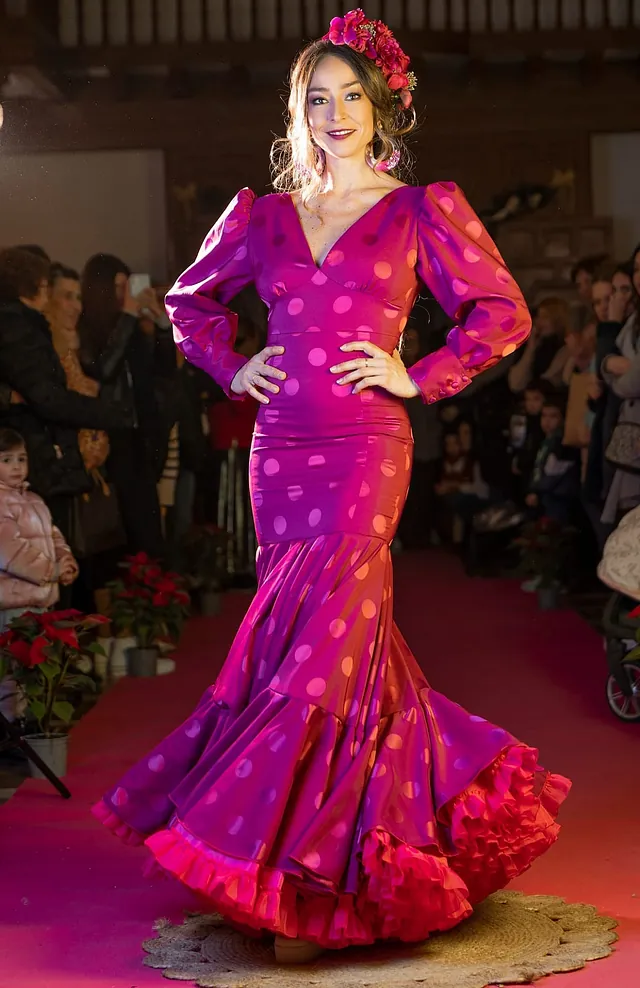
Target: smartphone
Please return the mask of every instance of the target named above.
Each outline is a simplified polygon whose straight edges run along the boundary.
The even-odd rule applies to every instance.
[[[146,289],[151,288],[151,279],[149,274],[132,274],[129,279],[129,290],[132,297],[135,298],[141,294]]]

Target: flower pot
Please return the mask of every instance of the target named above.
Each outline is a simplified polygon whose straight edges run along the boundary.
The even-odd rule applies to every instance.
[[[128,635],[121,637],[116,637],[112,639],[111,646],[109,653],[109,671],[112,679],[118,679],[127,675],[127,653],[129,649],[137,647],[137,641],[135,636]]]
[[[148,678],[156,675],[159,652],[157,646],[143,647],[131,647],[126,650],[127,666],[128,675],[132,677],[141,678]]]
[[[26,735],[25,740],[48,766],[55,775],[60,778],[66,774],[67,764],[68,742],[69,738],[68,734],[37,734],[35,735]],[[29,763],[31,776],[35,778],[46,778],[39,768],[30,761]]]
[[[203,590],[200,595],[200,610],[202,615],[208,617],[218,616],[221,611],[221,602],[222,596],[219,590]]]
[[[540,588],[537,590],[538,602],[539,610],[554,610],[558,608],[559,590],[556,586]]]

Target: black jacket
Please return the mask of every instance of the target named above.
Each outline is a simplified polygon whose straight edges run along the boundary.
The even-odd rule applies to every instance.
[[[79,454],[77,433],[79,428],[111,429],[131,426],[131,411],[125,407],[113,407],[102,400],[81,395],[69,390],[66,384],[66,375],[53,345],[47,319],[37,311],[19,302],[0,304],[0,381],[5,387],[18,393],[24,400],[24,404],[0,406],[0,424],[16,430],[24,437],[29,457],[29,476],[32,489],[45,499],[60,495],[70,495],[90,490],[90,483]]]
[[[105,347],[100,353],[81,352],[81,362],[86,373],[102,383],[102,394],[115,403],[133,407],[134,423],[139,443],[146,452],[159,477],[166,457],[170,427],[162,410],[162,395],[173,379],[176,372],[176,353],[171,328],[156,327],[155,335],[151,337],[144,333],[137,318],[123,312],[118,318]]]

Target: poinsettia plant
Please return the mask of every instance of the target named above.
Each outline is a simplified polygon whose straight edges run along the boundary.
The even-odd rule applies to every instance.
[[[190,597],[184,588],[181,575],[170,571],[163,571],[158,562],[143,552],[126,558],[121,565],[124,571],[123,578],[110,584],[112,599],[110,615],[117,631],[133,633],[136,637],[140,648],[147,648],[164,639],[176,640],[180,635],[185,620],[189,612]]]
[[[192,527],[183,541],[184,559],[190,585],[193,589],[208,592],[214,592],[223,590],[227,574],[227,556],[229,548],[234,540],[233,535],[213,524],[206,524]]]
[[[542,517],[523,526],[521,535],[512,543],[520,549],[520,573],[538,578],[538,589],[549,589],[558,585],[572,545],[573,530],[548,517]]]
[[[18,695],[26,703],[27,718],[37,723],[39,731],[43,734],[58,732],[70,724],[83,689],[95,690],[95,681],[83,672],[88,653],[105,654],[99,642],[86,642],[85,634],[108,620],[97,614],[85,615],[75,609],[40,613],[27,612],[12,620],[7,630],[0,635],[0,677],[8,676],[15,682]]]

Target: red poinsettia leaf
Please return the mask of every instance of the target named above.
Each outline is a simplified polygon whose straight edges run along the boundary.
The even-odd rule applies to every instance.
[[[79,646],[77,635],[75,628],[50,626],[47,630],[50,639],[61,642],[73,648],[78,648]]]
[[[45,635],[40,635],[35,639],[30,648],[29,659],[28,665],[31,667],[45,662],[49,657],[49,650],[51,647],[51,643]]]
[[[638,605],[630,611],[628,615],[631,618],[639,618],[640,616],[640,605]]]
[[[22,640],[18,640],[11,643],[9,650],[13,658],[20,662],[28,667],[30,664],[29,660],[31,647],[27,641]]]

